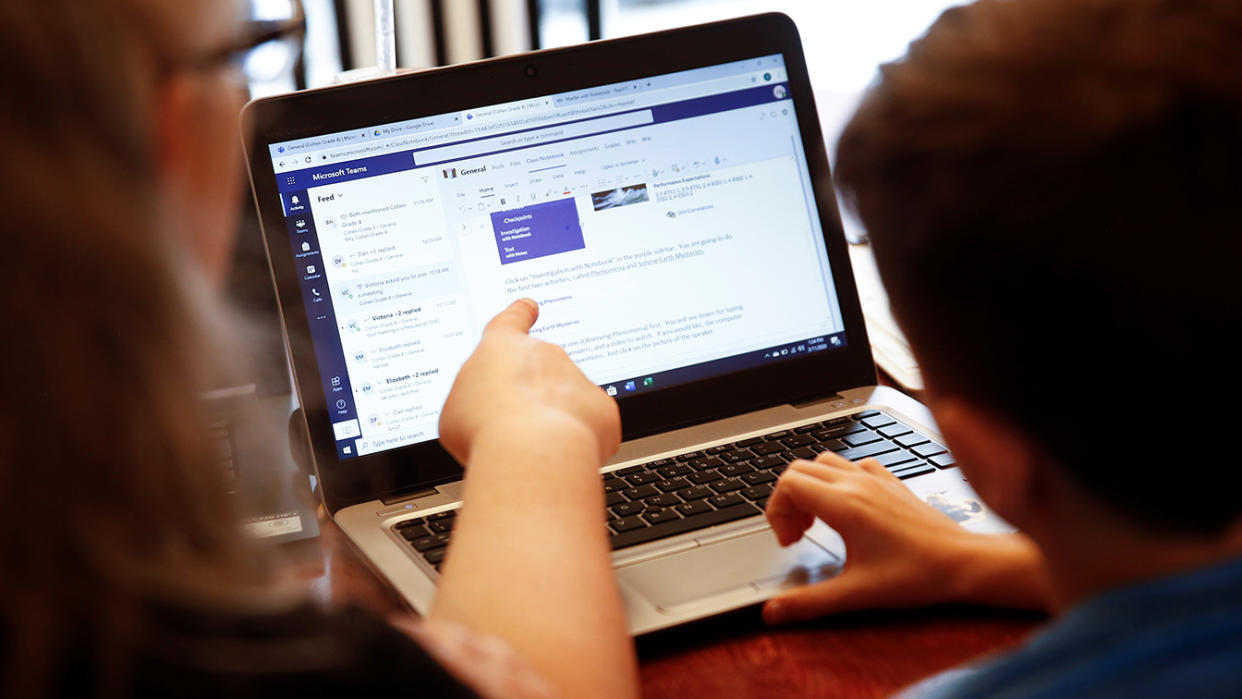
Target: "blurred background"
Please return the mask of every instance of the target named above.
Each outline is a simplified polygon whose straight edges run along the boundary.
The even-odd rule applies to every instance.
[[[834,137],[840,121],[874,74],[877,64],[901,56],[910,40],[919,36],[945,8],[960,3],[943,0],[395,0],[397,65],[402,68],[415,69],[629,35],[769,11],[784,12],[794,19],[802,32],[808,65],[827,134]],[[257,96],[331,84],[341,72],[375,65],[374,8],[373,0],[303,0],[307,29],[302,60],[290,71],[284,71],[268,80],[252,81],[251,92]],[[287,11],[288,0],[251,0],[254,13]],[[279,51],[273,49],[259,60],[280,61]]]

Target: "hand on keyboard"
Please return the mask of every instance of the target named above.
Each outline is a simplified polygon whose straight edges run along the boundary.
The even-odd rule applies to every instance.
[[[783,593],[764,606],[764,619],[770,623],[795,622],[831,613],[873,608],[906,608],[949,602],[969,602],[969,587],[960,583],[980,570],[972,561],[985,567],[1011,552],[1012,547],[1027,545],[1013,537],[980,535],[966,531],[950,518],[923,502],[876,459],[868,458],[855,463],[831,452],[820,454],[815,461],[795,460],[782,475],[765,511],[782,546],[797,542],[817,517],[836,530],[846,543],[847,555],[843,571],[838,577]]]

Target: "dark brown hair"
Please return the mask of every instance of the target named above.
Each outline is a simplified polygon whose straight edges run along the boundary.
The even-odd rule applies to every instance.
[[[1240,517],[1242,501],[1219,481],[1236,460],[1224,447],[1237,409],[1215,407],[1237,396],[1238,327],[1242,318],[1236,274],[1242,248],[1242,4],[1232,0],[986,0],[946,12],[902,60],[887,65],[839,141],[837,181],[869,231],[883,280],[933,392],[965,396],[1008,417],[1086,490],[1139,525],[1210,536]]]
[[[115,671],[112,682],[122,682],[128,632],[139,623],[141,601],[160,594],[184,599],[192,588],[239,589],[264,577],[259,561],[240,540],[196,398],[218,369],[212,347],[213,295],[174,237],[164,233],[153,139],[157,92],[168,54],[156,41],[181,41],[198,2],[48,0],[0,3],[0,148],[6,173],[0,192],[0,234],[7,263],[0,277],[0,321],[6,326],[0,352],[6,397],[0,404],[0,633],[6,647],[0,661],[0,695],[15,696],[40,691],[66,652],[86,653],[92,666]]]

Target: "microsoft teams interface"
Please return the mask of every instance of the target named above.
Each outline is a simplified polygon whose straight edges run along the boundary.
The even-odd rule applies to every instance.
[[[533,335],[563,347],[590,379],[618,398],[846,345],[845,336],[782,57],[777,55],[269,145],[340,459],[436,439],[439,413],[458,370],[492,316],[518,297],[532,297],[541,307]]]

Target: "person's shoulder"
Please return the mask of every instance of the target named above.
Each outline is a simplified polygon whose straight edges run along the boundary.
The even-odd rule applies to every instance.
[[[966,671],[952,671],[909,688],[903,697],[1163,697],[1180,695],[1200,697],[1242,697],[1242,594],[1242,558],[1109,592],[1075,607],[1014,652]]]

